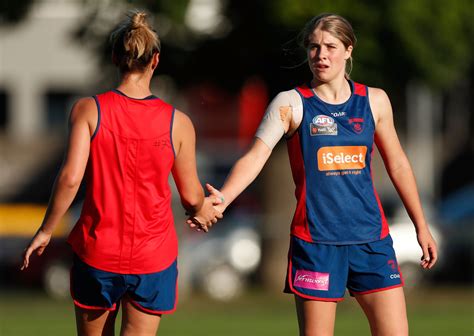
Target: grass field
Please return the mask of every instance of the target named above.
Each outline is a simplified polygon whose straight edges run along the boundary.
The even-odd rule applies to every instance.
[[[196,296],[180,303],[177,313],[162,319],[159,335],[187,336],[216,335],[236,336],[297,335],[297,326],[292,297],[284,294],[271,294],[254,291],[230,303],[217,303],[203,297]],[[474,336],[474,289],[459,289],[437,288],[415,292],[407,295],[411,335]],[[12,292],[0,291],[0,336],[43,335],[75,335],[75,327],[72,303],[68,301],[53,301],[40,292]],[[338,305],[335,335],[370,335],[369,328],[364,315],[353,298],[348,298]]]

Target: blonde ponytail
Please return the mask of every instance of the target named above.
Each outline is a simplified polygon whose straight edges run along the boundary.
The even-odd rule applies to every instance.
[[[120,23],[117,29],[112,33],[111,37],[114,63],[119,67],[122,72],[141,71],[148,65],[152,58],[154,53],[160,52],[161,47],[160,40],[158,36],[149,23],[147,17],[147,13],[140,11],[132,11],[127,14],[127,19]]]

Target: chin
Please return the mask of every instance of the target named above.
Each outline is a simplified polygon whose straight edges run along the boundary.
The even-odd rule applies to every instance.
[[[314,73],[313,71],[313,78],[319,82],[321,82],[325,83],[331,81],[332,77],[326,74]]]

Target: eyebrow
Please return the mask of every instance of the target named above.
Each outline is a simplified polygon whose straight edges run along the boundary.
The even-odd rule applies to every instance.
[[[335,46],[338,44],[334,42],[329,42],[325,43],[323,41],[322,45],[331,46]],[[319,46],[322,44],[315,42],[310,42],[309,41],[308,46]]]

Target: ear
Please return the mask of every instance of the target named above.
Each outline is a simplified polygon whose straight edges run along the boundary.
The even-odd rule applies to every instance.
[[[154,53],[152,59],[151,63],[151,67],[153,71],[155,70],[159,63],[159,57],[160,53],[156,52],[158,53]]]
[[[352,54],[353,46],[352,45],[348,46],[348,47],[345,52],[345,58],[346,60],[350,58]]]

